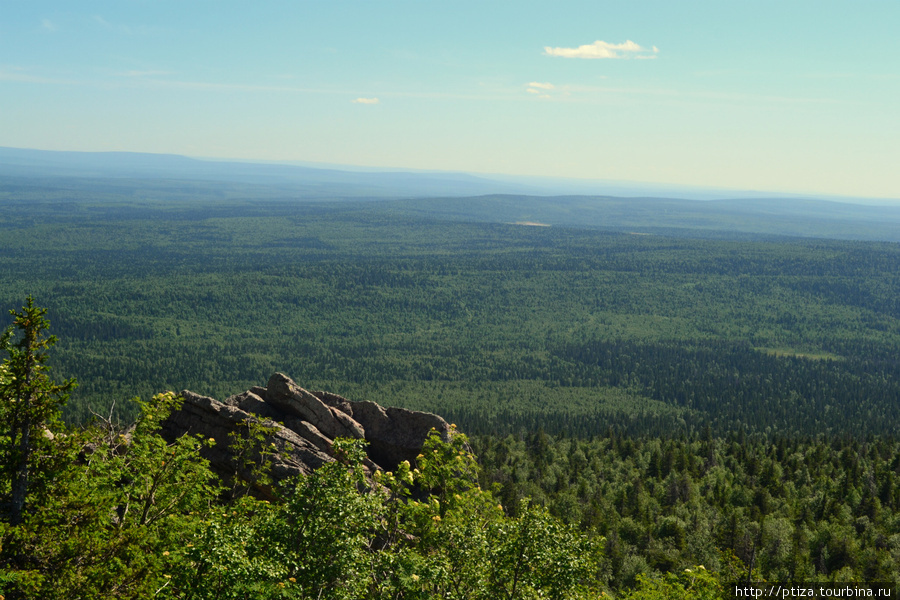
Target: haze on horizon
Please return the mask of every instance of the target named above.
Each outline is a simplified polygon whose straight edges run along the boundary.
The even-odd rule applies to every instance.
[[[317,2],[128,2],[54,0],[6,3],[0,23],[0,146],[54,150],[152,152],[214,158],[311,162],[350,165],[604,180],[878,198],[900,198],[900,43],[896,42],[900,5],[892,0],[858,3],[804,0],[734,4],[711,1],[603,3],[565,0],[557,3],[394,0]]]

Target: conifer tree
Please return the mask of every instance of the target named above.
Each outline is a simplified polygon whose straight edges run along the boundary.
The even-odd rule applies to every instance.
[[[3,362],[0,378],[0,431],[4,436],[0,450],[4,491],[9,484],[9,495],[6,511],[10,522],[14,524],[21,522],[28,492],[34,451],[46,436],[49,429],[58,419],[60,410],[68,398],[68,393],[75,385],[74,378],[59,384],[50,379],[46,362],[49,348],[57,342],[56,337],[48,334],[49,322],[45,317],[46,309],[36,307],[30,295],[20,311],[10,310],[15,322],[0,336],[0,346],[6,350],[8,357]]]

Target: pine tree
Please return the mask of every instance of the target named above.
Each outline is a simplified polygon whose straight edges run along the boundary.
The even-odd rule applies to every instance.
[[[0,452],[4,490],[9,484],[9,497],[6,514],[13,525],[21,522],[28,494],[34,451],[47,436],[49,429],[58,419],[61,408],[68,399],[68,393],[75,385],[74,378],[58,384],[51,380],[45,363],[48,356],[47,350],[57,342],[56,337],[46,334],[50,322],[44,317],[46,310],[35,306],[30,295],[20,312],[11,310],[14,322],[0,337],[0,346],[6,350],[8,357],[3,362],[0,378],[0,430],[5,435]]]

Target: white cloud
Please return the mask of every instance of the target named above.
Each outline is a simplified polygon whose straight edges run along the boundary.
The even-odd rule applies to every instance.
[[[554,94],[558,94],[559,92],[554,84],[547,82],[530,82],[526,88],[526,92],[531,94],[536,95],[540,98],[548,99],[553,97]],[[564,90],[563,95],[568,95]]]
[[[46,30],[51,32],[55,32],[59,29],[57,25],[48,19],[42,19],[42,27]]]
[[[659,51],[655,45],[649,50],[629,40],[619,44],[613,44],[599,40],[590,44],[582,45],[576,48],[552,47],[544,47],[544,53],[549,56],[568,58],[598,59],[647,58],[654,58]]]
[[[365,98],[361,97],[351,101],[354,103],[363,104],[367,104],[371,105],[380,103],[378,98]]]

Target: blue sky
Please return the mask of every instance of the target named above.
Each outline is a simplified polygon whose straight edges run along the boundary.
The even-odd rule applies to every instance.
[[[0,146],[63,150],[156,152],[198,156],[600,179],[805,193],[900,198],[900,2],[894,1],[606,1],[456,0],[293,0],[288,2],[170,1],[0,1]]]

